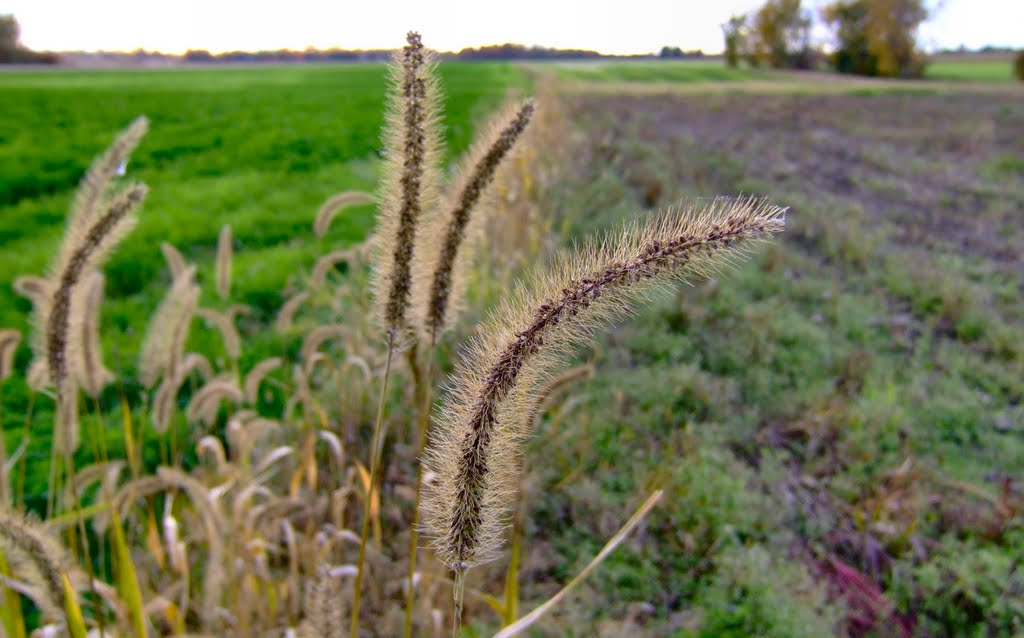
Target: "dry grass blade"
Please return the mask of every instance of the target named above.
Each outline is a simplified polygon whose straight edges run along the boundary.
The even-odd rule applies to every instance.
[[[0,332],[0,381],[4,380],[12,374],[14,367],[14,356],[21,339],[21,334],[17,330],[11,329],[2,329]]]
[[[494,638],[508,638],[517,635],[528,628],[538,620],[548,611],[556,605],[597,568],[602,561],[623,542],[633,529],[637,526],[663,495],[663,490],[658,490],[653,493],[647,499],[611,539],[605,544],[597,555],[589,562],[585,568],[551,598],[525,616],[495,634]]]
[[[220,298],[226,300],[230,294],[231,280],[232,254],[232,234],[230,225],[224,225],[221,230],[218,237],[216,257],[216,288]]]
[[[524,430],[538,389],[576,345],[620,317],[627,315],[659,285],[709,274],[741,256],[746,247],[783,229],[783,210],[755,199],[718,200],[701,207],[690,206],[632,224],[616,235],[562,254],[551,269],[534,274],[530,288],[521,288],[481,328],[459,371],[455,389],[437,414],[435,435],[423,461],[438,476],[429,489],[426,502],[427,524],[434,536],[439,558],[457,571],[492,558],[499,547],[517,476],[516,468]]]
[[[325,236],[332,221],[347,206],[374,204],[376,200],[372,194],[361,191],[344,191],[334,195],[324,202],[316,215],[313,226],[314,234],[319,238]]]

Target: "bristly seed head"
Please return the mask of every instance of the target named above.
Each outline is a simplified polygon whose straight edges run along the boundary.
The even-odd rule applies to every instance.
[[[454,291],[456,265],[461,253],[466,251],[467,228],[471,218],[486,190],[492,182],[499,167],[527,127],[535,109],[533,101],[527,101],[518,108],[510,122],[504,114],[503,128],[492,127],[493,132],[476,145],[470,154],[471,166],[455,184],[458,189],[446,218],[438,221],[444,226],[436,237],[439,244],[434,262],[431,266],[432,279],[426,285],[429,290],[425,305],[424,331],[428,341],[434,342],[450,321],[452,297],[462,291]]]
[[[69,340],[69,316],[72,294],[85,273],[94,265],[132,225],[131,213],[138,207],[147,192],[144,186],[136,185],[129,188],[114,199],[104,213],[90,225],[82,237],[74,238],[77,242],[62,270],[54,274],[58,283],[49,306],[49,314],[46,326],[46,347],[48,370],[55,387],[59,406],[58,414],[63,423],[57,427],[72,428],[77,427],[71,421],[76,410],[74,406],[76,399],[68,381],[67,347]],[[69,447],[65,452],[73,452],[75,437],[63,438]]]
[[[410,32],[407,37],[407,45],[395,58],[396,93],[392,98],[385,138],[387,169],[376,247],[378,253],[375,271],[376,295],[388,339],[394,344],[407,329],[406,313],[410,292],[411,266],[420,217],[424,210],[433,208],[438,180],[437,158],[440,146],[440,137],[438,121],[440,109],[434,68],[430,53],[424,48],[419,33]]]
[[[628,228],[612,240],[589,244],[579,251],[564,254],[551,275],[535,278],[529,291],[521,291],[487,322],[466,356],[454,390],[436,418],[438,427],[423,462],[439,477],[428,489],[428,522],[440,558],[450,565],[473,564],[491,559],[499,544],[514,480],[521,440],[532,417],[532,393],[575,344],[590,337],[596,329],[627,313],[657,284],[709,274],[738,255],[754,241],[782,231],[784,210],[755,199],[717,200],[702,209],[692,207]]]

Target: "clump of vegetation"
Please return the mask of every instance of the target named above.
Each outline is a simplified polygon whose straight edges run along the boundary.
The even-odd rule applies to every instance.
[[[1024,50],[1017,52],[1014,58],[1014,74],[1017,79],[1024,82]]]
[[[814,53],[810,46],[811,15],[801,7],[801,0],[770,0],[751,15],[732,16],[722,27],[725,40],[725,58],[728,65],[735,68],[741,58],[753,67],[808,69],[814,65]]]
[[[916,46],[916,30],[929,14],[920,0],[838,0],[821,9],[821,18],[834,33],[838,45],[831,57],[832,64],[837,72],[871,76],[914,78],[923,76],[925,67],[924,55]],[[809,45],[813,15],[802,7],[800,0],[769,0],[752,14],[734,16],[722,26],[725,48],[725,59],[728,66],[736,67],[742,59],[754,67],[764,66],[779,69],[812,69],[824,61],[824,56]]]
[[[833,64],[837,72],[871,76],[914,78],[923,76],[925,67],[923,54],[918,50],[915,40],[918,26],[927,18],[927,11],[921,0],[841,0],[827,6],[822,10],[823,19],[835,29],[838,45],[833,55]]]
[[[99,331],[103,258],[129,233],[147,188],[118,182],[147,127],[146,119],[137,119],[93,165],[80,185],[58,255],[47,278],[23,277],[18,288],[34,303],[35,359],[26,373],[33,387],[54,398],[56,417],[45,529],[14,514],[0,513],[0,570],[5,578],[3,628],[8,635],[23,635],[33,617],[21,603],[22,593],[39,606],[43,622],[60,621],[76,638],[92,631],[166,636],[195,632],[240,636],[286,631],[305,636],[411,634],[437,630],[447,617],[458,636],[464,611],[467,569],[497,554],[518,486],[522,443],[546,398],[580,374],[549,378],[572,349],[671,281],[708,276],[783,228],[783,211],[760,199],[720,199],[638,220],[620,232],[564,253],[516,286],[464,353],[446,396],[431,415],[436,382],[448,355],[445,334],[455,326],[472,271],[473,244],[480,241],[498,171],[512,159],[538,108],[531,100],[507,106],[446,184],[441,169],[441,114],[434,63],[418,34],[411,33],[394,62],[378,227],[367,245],[324,254],[304,288],[292,291],[273,324],[275,330],[302,342],[290,355],[249,362],[237,324],[253,309],[232,302],[235,233],[225,225],[218,236],[210,295],[204,296],[196,266],[171,244],[161,245],[172,283],[153,315],[141,348],[138,379],[118,380],[124,459],[107,451],[97,396],[115,379],[103,363]],[[531,613],[518,619],[517,575],[510,569],[500,618],[510,636],[537,621],[612,552],[651,510],[663,492],[656,488],[574,580]],[[323,236],[345,206],[368,202],[368,194],[347,192],[331,198],[318,213],[313,232]],[[423,506],[440,562],[418,562],[418,515]],[[0,381],[10,373],[17,332],[0,331]],[[209,353],[191,351],[196,318],[204,319]],[[13,502],[6,478],[12,465],[1,447],[5,507]],[[325,285],[342,262],[350,269],[344,285]],[[75,451],[88,445],[94,463],[79,467]],[[32,568],[7,559],[17,552]],[[128,399],[129,383],[142,403]]]

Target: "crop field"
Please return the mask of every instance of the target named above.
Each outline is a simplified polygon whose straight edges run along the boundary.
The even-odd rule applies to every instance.
[[[926,78],[932,80],[940,80],[990,82],[1014,82],[1012,56],[1006,55],[980,59],[957,59],[956,56],[940,57],[929,64],[926,71]]]
[[[26,331],[32,306],[12,290],[13,279],[22,274],[44,274],[61,237],[74,190],[91,160],[109,144],[113,134],[141,113],[150,118],[152,130],[128,167],[128,177],[147,183],[152,191],[131,242],[121,247],[106,266],[106,297],[102,322],[117,329],[102,332],[112,365],[125,379],[134,377],[141,334],[168,284],[159,244],[167,241],[200,266],[199,278],[211,279],[218,230],[229,223],[237,240],[234,286],[236,300],[252,307],[253,336],[244,358],[255,362],[284,347],[280,341],[254,328],[267,323],[281,304],[287,282],[303,278],[319,254],[362,241],[373,222],[373,207],[354,208],[321,240],[310,233],[316,208],[332,193],[349,189],[375,190],[387,79],[384,64],[297,67],[211,68],[180,70],[11,72],[0,77],[0,325]],[[525,76],[515,67],[507,64],[447,65],[441,73],[446,87],[447,138],[453,155],[466,150],[474,127],[512,91],[522,91]],[[22,423],[28,401],[24,388],[5,387],[5,422]],[[34,437],[29,456],[49,459],[47,436]],[[35,411],[36,431],[48,431],[49,405]],[[18,352],[18,365],[28,365],[28,347]],[[220,345],[206,335],[208,349]]]
[[[508,215],[527,199],[535,212],[490,225],[471,303],[491,304],[529,260],[650,211],[725,196],[760,195],[787,209],[785,233],[722,273],[666,293],[572,358],[579,375],[544,403],[526,450],[510,550],[468,578],[464,636],[482,635],[548,599],[587,564],[651,491],[666,494],[632,534],[578,588],[529,630],[534,636],[851,637],[1021,636],[1024,631],[1024,189],[1024,105],[1019,86],[1002,85],[1001,62],[935,64],[926,81],[911,84],[727,68],[720,62],[536,64],[444,63],[446,165],[468,148],[480,123],[507,98],[543,85],[558,95],[558,121],[543,123],[496,205]],[[148,435],[137,361],[143,330],[171,282],[158,244],[168,241],[197,266],[203,305],[220,307],[214,287],[218,231],[230,223],[235,243],[231,302],[251,307],[240,319],[242,371],[274,355],[295,363],[308,354],[301,334],[270,329],[285,299],[308,283],[317,256],[361,243],[374,225],[374,207],[356,206],[339,215],[323,239],[310,232],[317,207],[338,190],[377,188],[386,75],[379,64],[155,70],[22,72],[0,73],[0,326],[28,333],[31,305],[10,287],[17,275],[44,272],[59,243],[75,187],[92,158],[137,114],[147,114],[152,128],[127,166],[127,176],[151,187],[137,227],[108,260],[101,320],[105,362],[118,379],[89,409],[112,458],[124,453],[121,419],[136,420],[146,467],[172,461],[218,489],[231,489],[226,472],[209,474],[196,447],[205,434],[234,443],[225,418]],[[42,516],[51,505],[51,399],[29,390],[23,377],[33,355],[24,339],[15,356],[16,375],[0,383],[0,417],[7,455],[29,441],[9,469],[15,500]],[[369,360],[373,383],[353,373],[315,398],[329,407],[294,427],[295,449],[304,455],[313,425],[338,434],[347,457],[364,458],[381,362],[345,333],[341,355]],[[393,404],[383,496],[410,508],[415,447],[400,438],[415,418],[409,390],[420,371],[402,366],[387,398]],[[149,498],[146,515],[126,527],[140,571],[155,592],[166,577],[154,513],[164,500]],[[383,535],[400,539],[373,567],[378,577],[402,561],[410,521],[397,505],[377,504]],[[366,609],[389,628],[402,589],[392,583],[376,587]],[[217,362],[226,358],[221,336],[198,321],[187,348]],[[282,371],[257,409],[273,419],[298,391]],[[310,482],[334,481],[357,494],[357,469],[337,478],[312,437],[309,455],[322,461]],[[332,292],[332,322],[366,326],[365,307]],[[522,224],[535,224],[534,242],[508,258],[496,251]],[[422,567],[429,598],[451,604],[444,569]],[[441,373],[452,372],[467,325],[441,348]],[[338,268],[329,279],[340,290],[365,281],[364,273]],[[299,568],[275,554],[269,569],[286,575]],[[82,445],[75,466],[97,461],[96,446]],[[296,495],[308,476],[295,469],[289,494]],[[224,596],[236,603],[251,594],[242,586]],[[304,509],[285,522],[305,525]]]

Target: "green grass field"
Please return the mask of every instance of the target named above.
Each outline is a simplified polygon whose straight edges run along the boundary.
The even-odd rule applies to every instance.
[[[231,224],[238,244],[236,288],[240,301],[253,305],[265,319],[279,304],[283,284],[328,248],[361,240],[372,223],[372,207],[364,207],[341,219],[322,242],[314,239],[309,228],[316,209],[328,196],[343,189],[375,189],[386,83],[383,65],[334,65],[298,67],[255,67],[144,71],[59,71],[0,73],[0,246],[0,325],[25,329],[27,304],[15,296],[9,284],[20,274],[43,272],[60,238],[72,193],[88,164],[132,118],[143,113],[151,119],[151,131],[132,160],[128,175],[152,187],[137,229],[109,263],[105,322],[126,329],[110,336],[109,346],[119,353],[135,352],[141,328],[168,281],[157,245],[164,240],[178,246],[187,257],[208,266],[220,225]],[[514,66],[504,64],[444,65],[447,135],[451,154],[460,153],[468,145],[473,127],[515,87],[523,87],[524,77]],[[127,353],[117,365],[129,374],[135,364]]]
[[[541,68],[554,68],[557,75],[566,80],[590,82],[618,82],[675,85],[722,83],[727,87],[731,84],[754,81],[774,82],[779,84],[808,81],[804,89],[814,91],[813,83],[797,74],[789,74],[743,66],[734,69],[726,67],[721,60],[643,61],[610,62],[548,63],[534,66]],[[1013,82],[1012,60],[983,58],[971,59],[952,59],[940,57],[929,62],[925,75],[925,80],[944,81]],[[895,91],[927,88],[910,84],[905,87],[893,86],[889,90]],[[833,75],[833,80],[840,86],[845,78]],[[850,91],[860,90],[855,85],[851,85]],[[814,80],[820,83],[822,78],[816,76]]]
[[[571,80],[608,82],[681,83],[714,82],[740,82],[749,80],[771,78],[770,74],[755,69],[745,68],[730,69],[720,60],[683,60],[677,61],[583,62],[579,63],[550,63],[560,77]]]
[[[169,241],[199,267],[199,281],[211,282],[217,234],[223,224],[232,225],[235,247],[233,298],[256,310],[243,334],[247,344],[243,359],[249,363],[283,352],[289,345],[262,329],[281,305],[286,283],[301,280],[319,255],[363,240],[374,222],[372,206],[356,207],[337,220],[326,237],[317,240],[310,227],[316,210],[328,196],[345,189],[375,190],[378,175],[380,139],[387,82],[383,64],[275,67],[221,67],[178,70],[50,71],[0,73],[0,290],[0,327],[16,328],[27,336],[31,306],[10,285],[21,274],[44,274],[61,238],[72,194],[88,165],[136,115],[147,115],[152,127],[129,164],[127,176],[151,187],[136,229],[103,269],[107,278],[101,322],[107,365],[124,381],[134,379],[141,334],[171,280],[158,245]],[[443,68],[448,149],[453,158],[470,144],[473,128],[513,91],[521,92],[527,79],[517,67],[506,64],[451,64]],[[28,490],[36,497],[45,489],[51,402],[33,403]],[[28,389],[19,378],[2,387],[8,449],[16,448],[30,403]],[[199,330],[194,345],[215,358],[223,354],[215,333]],[[26,366],[31,355],[26,338],[17,354],[18,366]],[[211,285],[205,285],[206,303],[215,298]],[[111,445],[118,447],[116,430],[111,430]]]
[[[993,82],[1011,82],[1016,81],[1013,75],[1012,59],[973,59],[951,60],[940,58],[930,62],[926,68],[925,79],[934,80]]]

